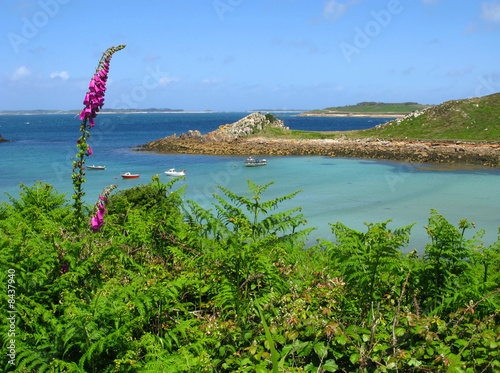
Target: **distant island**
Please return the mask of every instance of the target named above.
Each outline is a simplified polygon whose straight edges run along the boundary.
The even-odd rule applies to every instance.
[[[302,116],[321,116],[344,117],[402,117],[412,112],[427,109],[430,105],[424,105],[413,102],[393,103],[371,102],[361,102],[355,105],[351,105],[336,107],[329,107],[324,109],[308,111],[299,115]]]
[[[39,110],[0,110],[0,115],[33,115],[56,114],[79,114],[82,110],[43,110],[37,109]],[[184,112],[184,109],[154,108],[149,108],[147,109],[103,109],[99,112],[105,114],[112,114],[117,113],[121,114],[134,113],[159,113],[180,112]]]

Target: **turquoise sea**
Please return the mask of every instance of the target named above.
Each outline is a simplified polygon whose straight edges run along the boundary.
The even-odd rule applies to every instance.
[[[245,157],[229,156],[169,155],[133,151],[133,147],[156,139],[197,129],[206,134],[222,125],[241,119],[250,113],[219,113],[206,113],[102,114],[98,116],[89,142],[95,154],[87,160],[87,165],[106,165],[106,171],[87,170],[86,202],[93,204],[104,187],[117,183],[120,189],[150,182],[153,175],[158,174],[165,181],[169,180],[163,172],[172,167],[186,171],[186,179],[178,182],[178,186],[187,185],[186,197],[209,209],[213,200],[212,193],[219,193],[216,184],[237,193],[245,193],[248,179],[257,184],[274,183],[262,198],[269,199],[302,190],[293,200],[287,202],[284,207],[291,208],[301,206],[309,227],[317,227],[310,237],[311,245],[318,238],[333,239],[328,223],[339,221],[352,228],[365,231],[364,222],[380,222],[392,219],[389,227],[393,229],[417,222],[412,231],[412,239],[405,252],[415,249],[422,253],[429,240],[425,229],[431,209],[435,209],[455,225],[464,217],[476,223],[476,231],[485,229],[484,243],[488,245],[496,241],[500,222],[500,169],[476,167],[463,167],[446,170],[425,165],[386,161],[308,156],[267,157],[267,167],[246,168],[242,165]],[[72,188],[70,176],[72,172],[71,158],[76,155],[76,141],[79,135],[79,119],[73,115],[62,114],[58,115],[0,115],[0,134],[11,142],[0,144],[0,202],[10,201],[6,193],[18,198],[20,182],[31,185],[38,180],[45,181],[70,197]],[[388,120],[380,118],[322,118],[298,117],[290,113],[278,113],[279,117],[292,129],[329,131],[368,128]],[[140,179],[124,180],[119,175],[127,171],[140,174]]]

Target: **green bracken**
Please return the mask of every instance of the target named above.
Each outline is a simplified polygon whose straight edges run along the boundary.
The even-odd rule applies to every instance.
[[[90,227],[76,235],[72,228],[74,211],[65,197],[46,184],[22,185],[20,198],[0,205],[0,283],[15,286],[15,294],[4,291],[0,296],[2,315],[15,310],[15,333],[9,332],[8,322],[2,324],[2,347],[15,346],[15,361],[2,360],[1,370],[21,372],[427,372],[497,372],[500,366],[500,240],[486,248],[481,241],[481,232],[469,239],[474,223],[463,220],[455,226],[433,210],[427,227],[430,241],[417,252],[401,253],[410,238],[412,225],[391,229],[391,222],[367,223],[363,233],[337,222],[331,225],[335,241],[318,240],[317,245],[305,247],[308,230],[301,229],[305,219],[299,207],[283,211],[282,202],[292,199],[296,193],[266,201],[265,193],[273,184],[257,185],[249,181],[247,195],[237,195],[222,187],[214,197],[213,209],[204,209],[193,202],[183,200],[184,188],[175,189],[177,179],[165,184],[155,176],[150,184],[111,194],[107,208],[107,223],[95,234]]]

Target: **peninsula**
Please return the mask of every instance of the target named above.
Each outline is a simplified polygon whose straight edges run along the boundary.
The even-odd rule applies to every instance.
[[[444,163],[467,164],[495,167],[500,167],[500,93],[479,98],[449,101],[437,106],[425,108],[393,121],[365,130],[338,132],[326,132],[296,131],[285,126],[283,122],[270,114],[254,113],[232,124],[227,124],[208,134],[202,136],[198,130],[190,130],[188,134],[174,135],[139,146],[135,150],[168,153],[227,155],[268,155],[272,156],[299,155],[321,155],[325,156],[381,159],[423,163]]]
[[[342,106],[338,107],[331,107],[318,110],[312,110],[298,115],[303,116],[311,116],[334,117],[381,117],[383,118],[402,117],[415,111],[423,110],[429,107],[431,105],[422,105],[415,102],[393,103],[371,102],[362,102],[355,105]]]

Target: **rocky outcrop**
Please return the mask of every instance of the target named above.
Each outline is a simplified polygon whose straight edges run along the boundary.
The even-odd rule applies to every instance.
[[[4,139],[0,134],[0,143],[3,142],[8,142],[11,140]]]
[[[260,131],[274,127],[279,129],[288,130],[288,126],[286,128],[282,120],[276,118],[270,114],[264,114],[257,112],[249,115],[234,123],[221,126],[210,135],[217,138],[222,137],[235,138],[246,137],[249,135],[254,134]]]

